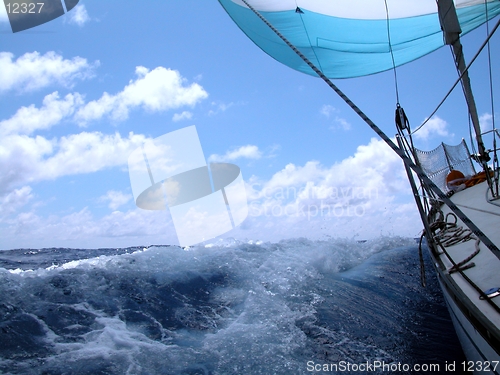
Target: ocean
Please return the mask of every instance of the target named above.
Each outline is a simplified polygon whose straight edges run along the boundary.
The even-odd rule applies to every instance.
[[[214,374],[359,374],[363,373],[394,374],[413,374],[416,366],[440,365],[425,373],[443,373],[446,365],[464,359],[426,250],[427,288],[421,287],[418,248],[413,239],[390,236],[361,242],[351,239],[331,239],[319,241],[296,239],[272,243],[250,241],[222,240],[207,245],[182,248],[175,246],[134,247],[122,249],[23,249],[0,251],[0,374],[168,374],[177,375]]]

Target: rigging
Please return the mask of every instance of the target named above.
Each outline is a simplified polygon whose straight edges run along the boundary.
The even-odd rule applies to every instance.
[[[459,217],[488,248],[500,260],[500,251],[494,243],[461,211],[439,187],[426,175],[424,171],[409,158],[403,150],[399,147],[358,107],[319,69],[266,19],[262,15],[262,14],[249,4],[247,0],[241,0],[245,5],[287,45],[295,53],[333,90],[340,96],[345,103],[352,108],[379,137],[401,158],[408,167],[412,169],[423,182]]]
[[[490,100],[492,121],[493,143],[493,170],[495,171],[494,180],[494,186],[492,189],[493,197],[498,199],[499,195],[499,169],[500,165],[497,153],[497,135],[495,121],[494,99],[493,88],[492,66],[491,61],[491,51],[489,39],[488,40],[487,48],[488,66],[489,79],[490,93]],[[488,20],[488,8],[486,0],[484,1],[486,18]],[[489,35],[489,21],[486,21],[486,31]]]
[[[428,117],[427,117],[425,121],[421,124],[412,132],[408,135],[412,135],[419,131],[422,127],[426,125],[427,123],[434,115],[440,108],[446,100],[460,82],[462,78],[464,73],[462,73],[456,80],[455,82],[441,101]],[[492,30],[488,35],[488,36],[474,56],[469,63],[465,69],[467,72],[475,61],[482,51],[487,45],[491,38],[500,26],[500,19],[496,24]]]

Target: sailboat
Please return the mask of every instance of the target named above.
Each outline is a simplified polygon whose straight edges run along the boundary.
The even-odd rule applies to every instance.
[[[460,37],[500,15],[500,0],[230,0],[218,0],[229,15],[245,34],[266,53],[278,61],[294,69],[323,79],[403,160],[423,226],[420,244],[426,243],[454,325],[467,360],[454,366],[457,372],[492,373],[500,374],[500,296],[500,242],[500,217],[499,162],[496,141],[500,134],[495,128],[489,132],[493,142],[491,149],[485,146],[468,74],[468,66],[465,61]],[[332,79],[357,77],[394,69],[432,52],[445,45],[451,46],[459,77],[456,83],[462,85],[474,134],[473,153],[464,141],[456,146],[441,144],[432,151],[418,150],[413,143],[413,135],[418,129],[412,130],[402,107],[397,102],[395,119],[397,134],[395,143],[336,86]],[[500,22],[491,31],[482,48],[499,26]],[[425,270],[421,270],[422,283],[425,283]]]

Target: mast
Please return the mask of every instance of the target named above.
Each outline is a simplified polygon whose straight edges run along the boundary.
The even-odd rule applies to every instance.
[[[437,0],[438,10],[439,17],[444,36],[445,43],[452,46],[456,66],[460,74],[465,96],[475,133],[476,140],[478,147],[478,154],[479,161],[482,165],[484,170],[489,178],[487,163],[490,159],[483,143],[477,110],[464,58],[462,45],[460,39],[461,30],[453,0]]]

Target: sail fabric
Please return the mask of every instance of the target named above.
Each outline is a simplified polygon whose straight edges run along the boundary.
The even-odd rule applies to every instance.
[[[435,0],[387,0],[387,9],[385,0],[246,0],[253,7],[329,78],[348,78],[373,74],[393,68],[391,47],[396,67],[412,61],[442,47],[444,43]],[[278,61],[294,69],[312,75],[317,74],[299,57],[260,19],[240,0],[218,0],[235,22],[256,45]],[[454,0],[462,30],[462,35],[469,32],[500,13],[500,1],[468,0]]]

